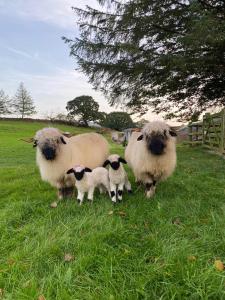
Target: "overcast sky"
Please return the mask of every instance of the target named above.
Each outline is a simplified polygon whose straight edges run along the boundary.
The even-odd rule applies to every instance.
[[[111,108],[102,94],[93,90],[91,86],[83,74],[75,70],[76,65],[74,59],[69,57],[69,47],[61,40],[61,36],[72,37],[78,36],[78,29],[76,26],[76,17],[71,8],[72,6],[79,7],[85,7],[85,5],[97,6],[97,0],[0,0],[0,88],[12,97],[14,95],[18,86],[22,80],[33,98],[38,112],[38,116],[44,117],[47,114],[59,112],[65,112],[65,107],[67,102],[77,96],[84,94],[92,95],[100,105],[100,110],[108,112],[116,109]],[[152,118],[152,113],[147,116]]]
[[[102,94],[94,91],[83,75],[79,72],[74,70],[76,66],[74,60],[69,57],[69,48],[61,39],[62,36],[73,37],[78,34],[75,16],[71,9],[71,6],[85,6],[85,4],[94,4],[95,0],[31,0],[0,0],[0,89],[2,89],[11,96],[14,95],[19,84],[22,80],[31,94],[36,104],[39,115],[43,115],[47,112],[63,112],[65,108],[66,102],[77,96],[84,94],[92,95],[100,104],[100,109],[106,111],[112,110],[107,103]]]

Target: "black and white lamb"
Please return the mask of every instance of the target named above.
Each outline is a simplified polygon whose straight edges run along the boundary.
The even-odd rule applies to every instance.
[[[122,196],[124,187],[125,187],[127,191],[131,193],[132,191],[130,182],[129,182],[127,174],[123,167],[122,163],[126,164],[127,163],[125,159],[116,154],[113,154],[108,157],[106,161],[104,162],[103,167],[105,167],[109,165],[109,174],[110,190],[111,198],[114,203],[116,203],[117,199],[117,195],[119,201],[122,201]]]
[[[98,187],[101,193],[105,190],[109,193],[110,188],[109,181],[108,171],[104,168],[102,167],[98,167],[92,170],[86,167],[82,166],[79,165],[72,168],[67,171],[67,174],[74,174],[76,180],[75,185],[77,189],[78,192],[77,199],[80,204],[81,205],[84,199],[85,192],[86,193],[88,193],[88,200],[93,201],[94,192],[95,188],[97,188]]]

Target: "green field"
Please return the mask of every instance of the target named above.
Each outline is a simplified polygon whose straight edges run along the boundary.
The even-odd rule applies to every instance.
[[[214,266],[215,259],[225,260],[225,160],[200,148],[191,148],[185,145],[178,145],[178,165],[175,174],[165,182],[161,183],[153,200],[147,200],[144,196],[143,190],[137,188],[134,183],[134,178],[129,170],[129,176],[133,185],[134,195],[125,195],[123,203],[114,207],[106,196],[96,196],[93,205],[86,202],[81,207],[73,200],[62,201],[55,209],[50,208],[50,203],[56,200],[56,191],[46,183],[41,181],[35,162],[35,151],[32,146],[19,139],[32,137],[37,129],[47,126],[41,123],[28,123],[17,121],[0,121],[0,299],[24,300],[29,299],[67,300],[68,299],[92,300],[159,299],[225,299],[225,271],[218,271]],[[84,132],[88,129],[57,126],[61,129],[72,132]],[[124,147],[111,144],[111,152],[123,154]],[[72,257],[71,261],[65,261],[64,255],[69,253]]]

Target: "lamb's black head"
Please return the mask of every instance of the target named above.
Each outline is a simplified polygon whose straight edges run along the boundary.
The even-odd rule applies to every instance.
[[[170,128],[166,123],[159,121],[155,121],[149,123],[144,126],[142,133],[138,138],[137,140],[139,141],[143,140],[146,144],[148,151],[152,153],[151,154],[159,156],[160,155],[164,154],[168,145],[171,141],[171,139],[175,137],[176,133],[172,130]]]
[[[33,147],[38,147],[43,156],[46,160],[53,161],[56,157],[59,152],[60,152],[60,148],[61,146],[66,144],[65,138],[59,130],[55,128],[45,128],[43,129],[38,131],[36,134],[34,141]]]
[[[76,166],[72,168],[67,171],[67,174],[71,174],[73,173],[76,179],[77,180],[79,181],[83,179],[85,172],[91,172],[91,169],[81,166]]]
[[[107,167],[105,166],[110,165],[112,169],[117,170],[119,169],[120,165],[120,163],[125,163],[125,164],[127,163],[125,159],[124,159],[118,155],[116,154],[112,154],[114,155],[110,155],[106,161],[104,162],[103,167]]]

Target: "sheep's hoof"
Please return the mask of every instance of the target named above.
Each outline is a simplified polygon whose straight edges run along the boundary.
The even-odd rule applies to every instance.
[[[117,202],[112,200],[113,205],[116,205],[117,203]]]
[[[134,192],[132,190],[128,190],[128,193],[131,194]]]
[[[81,205],[82,203],[83,202],[79,199],[77,199],[78,204]]]
[[[91,205],[93,203],[93,199],[88,199],[88,201],[90,201]]]

